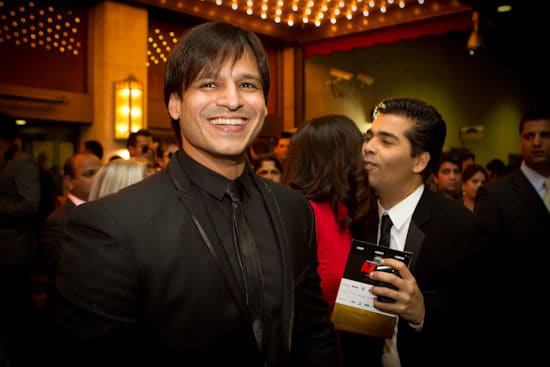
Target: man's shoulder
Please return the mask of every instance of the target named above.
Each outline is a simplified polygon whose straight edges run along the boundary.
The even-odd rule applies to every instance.
[[[512,187],[517,185],[522,182],[524,183],[528,182],[528,180],[524,173],[518,169],[501,177],[494,181],[488,183],[484,186],[490,191],[508,189]]]
[[[171,191],[173,186],[166,176],[161,171],[138,182],[123,188],[117,192],[80,205],[74,209],[79,212],[85,210],[95,210],[104,208],[99,210],[108,210],[113,212],[133,210],[143,210],[143,208],[152,208],[158,205],[162,206],[174,201],[175,194]]]
[[[64,204],[57,207],[50,213],[46,219],[46,223],[55,222],[66,219],[70,214],[70,213],[76,206],[71,202],[69,205],[70,199],[66,198],[67,202],[64,203]]]
[[[432,221],[433,219],[449,221],[451,217],[453,221],[463,222],[466,221],[470,222],[475,220],[475,216],[465,207],[461,201],[450,199],[439,193],[428,190],[425,192],[416,208],[415,213],[429,210],[431,212],[430,217]]]
[[[496,200],[505,204],[509,202],[511,198],[520,196],[534,189],[528,179],[519,169],[513,172],[501,177],[495,181],[487,183],[479,187],[477,193],[477,200],[484,200],[489,199],[492,200]]]

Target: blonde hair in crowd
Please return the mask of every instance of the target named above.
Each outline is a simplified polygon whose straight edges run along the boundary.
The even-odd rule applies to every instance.
[[[131,158],[127,160],[120,158],[111,161],[102,166],[96,174],[91,189],[89,196],[89,201],[95,200],[110,194],[115,193],[126,187],[142,180],[154,172],[154,168],[147,159],[139,158]]]

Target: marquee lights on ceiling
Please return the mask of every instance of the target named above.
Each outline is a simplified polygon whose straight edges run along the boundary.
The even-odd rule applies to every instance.
[[[291,27],[299,23],[308,24],[313,24],[318,27],[327,22],[335,24],[341,19],[351,20],[356,17],[367,17],[372,13],[376,12],[385,13],[389,11],[393,8],[403,8],[409,3],[416,2],[422,6],[426,0],[319,0],[199,0],[202,2],[211,2],[220,7],[224,7],[239,12],[243,12],[250,16],[259,16],[261,19],[273,21],[276,23],[285,23]]]

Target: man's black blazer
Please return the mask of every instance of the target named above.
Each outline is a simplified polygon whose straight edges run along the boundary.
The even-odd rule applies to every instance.
[[[487,282],[484,267],[489,249],[486,229],[478,218],[459,203],[431,191],[426,186],[420,200],[413,214],[407,236],[405,250],[412,252],[410,268],[423,295],[426,309],[425,320],[421,331],[416,330],[403,320],[399,320],[397,342],[402,366],[431,365],[459,365],[461,360],[476,356],[478,345],[477,335],[485,328],[480,323],[481,313],[487,303],[482,298],[482,292]],[[363,230],[355,231],[354,237],[376,243],[378,215],[374,214]],[[377,210],[375,205],[373,212]]]
[[[550,243],[550,214],[543,201],[521,170],[517,170],[512,173],[494,182],[481,186],[478,190],[476,197],[475,212],[496,228],[501,242],[500,247],[506,246],[506,252],[517,250],[520,245],[523,251],[534,251],[535,255],[544,249],[541,245]],[[517,254],[512,254],[512,258],[517,258]]]
[[[212,366],[218,365],[241,366],[262,365],[238,285],[220,239],[216,235],[212,221],[216,219],[216,213],[207,213],[196,187],[191,184],[180,162],[184,153],[180,151],[170,162],[168,168],[111,196],[79,206],[73,211],[67,227],[67,238],[57,280],[58,289],[64,300],[58,307],[58,329],[60,341],[73,353],[69,357],[84,365],[89,361],[104,363],[128,362],[151,365]],[[282,294],[280,359],[284,365],[331,366],[336,364],[337,352],[333,330],[328,318],[328,307],[323,299],[316,270],[317,264],[313,213],[305,197],[279,184],[254,176],[260,190],[274,227],[283,261],[281,268]]]
[[[521,360],[523,364],[538,364],[542,358],[547,358],[547,348],[545,339],[538,336],[545,327],[547,317],[541,315],[545,313],[540,307],[541,295],[548,287],[548,270],[550,238],[550,214],[543,201],[522,171],[518,169],[510,174],[479,188],[476,197],[475,211],[493,230],[498,248],[493,259],[493,291],[492,320],[497,338],[495,342],[499,347],[495,354],[500,356],[502,363],[508,363],[512,360]]]

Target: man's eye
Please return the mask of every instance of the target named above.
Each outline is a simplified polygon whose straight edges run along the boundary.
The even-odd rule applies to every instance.
[[[200,84],[200,87],[203,88],[214,88],[216,87],[216,83],[211,81],[209,82],[205,82]]]

